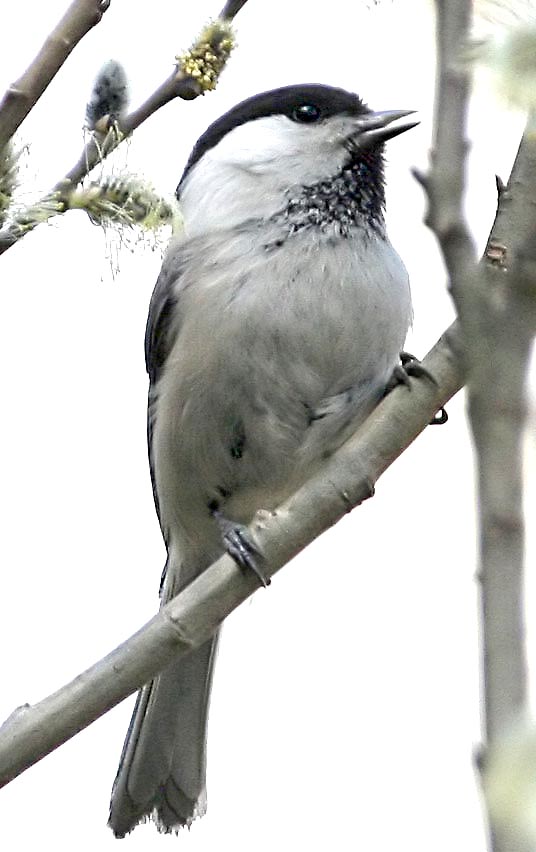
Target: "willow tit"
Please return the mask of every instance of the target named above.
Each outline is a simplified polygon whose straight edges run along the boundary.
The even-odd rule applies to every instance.
[[[407,111],[373,112],[353,93],[321,85],[294,85],[260,94],[240,103],[210,126],[192,150],[177,190],[185,228],[172,239],[152,297],[146,331],[146,360],[150,381],[148,415],[149,454],[155,500],[168,555],[161,586],[161,603],[166,603],[227,550],[242,563],[258,569],[255,550],[244,529],[258,509],[272,510],[293,493],[369,414],[382,395],[399,357],[412,317],[408,274],[386,235],[384,211],[383,142],[414,126]],[[217,641],[217,637],[170,666],[139,692],[112,793],[109,825],[121,837],[149,815],[165,833],[188,824],[205,810],[205,763],[208,702]]]

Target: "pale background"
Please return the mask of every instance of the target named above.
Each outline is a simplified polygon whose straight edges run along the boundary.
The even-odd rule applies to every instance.
[[[122,844],[132,850],[284,849],[413,850],[484,849],[484,838],[471,754],[479,738],[477,609],[474,567],[472,459],[461,396],[449,405],[449,426],[429,429],[379,483],[376,496],[312,546],[230,618],[223,632],[209,725],[208,814],[177,838],[159,836],[152,825],[140,827]],[[147,242],[119,252],[117,242],[76,212],[39,229],[1,258],[0,349],[2,400],[0,471],[1,536],[0,640],[3,649],[0,720],[21,703],[40,700],[114,647],[154,614],[164,551],[152,502],[145,443],[146,376],[142,357],[146,311],[162,255]],[[216,92],[190,103],[174,101],[148,122],[113,162],[143,176],[171,196],[193,143],[210,122],[243,97],[278,85],[322,81],[358,91],[375,109],[418,108],[422,125],[389,144],[388,220],[390,235],[411,273],[416,318],[408,349],[423,355],[453,318],[435,241],[422,224],[423,196],[408,169],[426,165],[430,137],[434,39],[431,6],[418,0],[372,8],[343,0],[318,5],[302,0],[250,0],[237,19],[239,46]],[[111,56],[125,63],[135,106],[171,71],[174,55],[190,45],[205,20],[219,11],[218,0],[186,4],[114,0],[102,23],[81,43],[22,128],[19,139],[32,144],[24,179],[26,191],[45,191],[75,162],[81,150],[84,109],[96,71]],[[109,795],[132,706],[132,697],[0,792],[0,842],[5,849],[108,850],[119,848],[106,826]],[[485,79],[477,87],[471,122],[473,145],[468,213],[482,249],[495,206],[494,173],[507,177],[523,119],[498,106]],[[6,3],[2,11],[1,89],[19,75],[66,6],[66,0]],[[535,441],[527,449],[534,470]]]

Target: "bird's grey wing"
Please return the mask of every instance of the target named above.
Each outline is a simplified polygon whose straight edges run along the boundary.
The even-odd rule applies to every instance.
[[[140,690],[124,745],[111,797],[109,825],[117,836],[124,836],[140,821],[152,816],[160,830],[167,832],[189,824],[195,816],[203,813],[205,805],[206,726],[212,673],[217,640],[217,635],[201,647],[171,664],[156,678]],[[180,328],[180,250],[168,254],[151,299],[145,342],[146,364],[150,379],[148,414],[149,459],[156,507],[159,511],[151,447],[155,412],[158,402],[158,381]],[[170,583],[162,593],[162,605],[179,590]]]
[[[145,336],[145,361],[151,384],[156,383],[178,333],[180,324],[180,306],[179,302],[181,266],[180,261],[180,252],[177,250],[166,257],[151,298]]]
[[[150,381],[148,393],[147,426],[147,436],[150,472],[155,505],[159,521],[161,517],[155,479],[152,443],[157,395],[156,385],[180,328],[180,307],[179,303],[180,279],[180,252],[168,253],[153,292],[150,303],[145,335],[145,362]],[[162,527],[162,532],[166,540],[166,532]]]

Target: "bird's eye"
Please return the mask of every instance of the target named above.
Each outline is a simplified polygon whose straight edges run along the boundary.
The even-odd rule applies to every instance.
[[[312,104],[302,104],[302,105],[295,107],[292,113],[292,118],[296,121],[303,123],[312,123],[316,121],[320,118],[320,109],[316,106]]]

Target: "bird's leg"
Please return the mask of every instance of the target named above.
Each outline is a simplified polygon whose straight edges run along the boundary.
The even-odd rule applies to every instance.
[[[267,577],[260,566],[265,558],[254,541],[247,527],[241,524],[231,521],[224,516],[216,503],[212,503],[209,507],[212,516],[217,523],[219,527],[225,549],[243,571],[252,571],[258,579],[262,586],[266,587],[270,585],[271,579]]]
[[[437,386],[437,381],[427,368],[423,366],[417,358],[406,351],[400,352],[400,364],[396,365],[384,391],[384,397],[395,387],[402,384],[411,389],[410,377],[427,379]],[[430,425],[442,425],[448,421],[448,415],[445,408],[441,408],[430,422]]]

